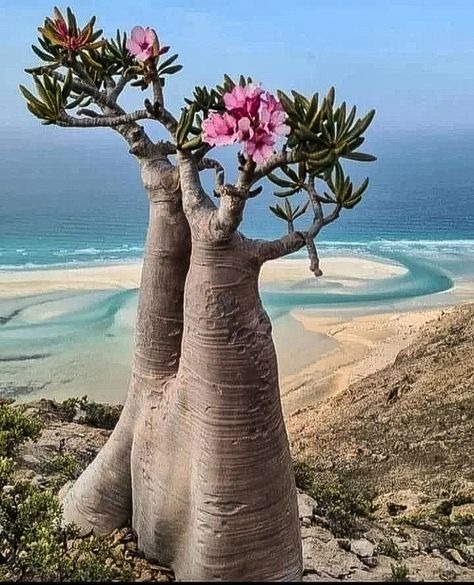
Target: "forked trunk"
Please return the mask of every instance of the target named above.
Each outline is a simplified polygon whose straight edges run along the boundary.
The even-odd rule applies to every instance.
[[[301,577],[301,549],[296,494],[288,443],[281,410],[276,357],[271,337],[271,324],[262,306],[258,292],[258,277],[260,266],[253,244],[236,233],[229,242],[217,243],[194,241],[185,294],[183,347],[177,379],[167,385],[163,396],[157,397],[156,409],[147,411],[135,435],[132,462],[134,505],[133,525],[138,535],[140,547],[148,557],[172,564],[179,580],[241,581],[296,580]]]
[[[180,193],[170,171],[162,175],[160,169],[160,161],[142,161],[142,177],[150,199],[149,221],[140,288],[135,337],[135,346],[129,390],[121,417],[108,442],[66,495],[64,501],[64,521],[73,522],[86,532],[92,530],[97,534],[105,534],[130,522],[132,513],[131,450],[137,421],[142,410],[146,410],[169,378],[176,374],[180,357],[183,321],[183,297],[184,285],[189,263],[190,247],[189,227],[183,212]]]

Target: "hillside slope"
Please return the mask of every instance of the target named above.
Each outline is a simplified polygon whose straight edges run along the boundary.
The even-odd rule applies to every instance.
[[[458,491],[474,491],[474,303],[452,309],[437,320],[428,323],[411,345],[399,353],[394,364],[358,382],[339,394],[314,407],[310,407],[290,417],[288,425],[293,451],[297,457],[309,456],[320,473],[337,476],[365,490],[373,496],[397,490],[410,489],[424,492],[434,498],[443,497]]]

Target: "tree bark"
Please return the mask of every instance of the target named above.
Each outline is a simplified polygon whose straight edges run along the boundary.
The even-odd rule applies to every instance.
[[[169,378],[176,374],[179,362],[183,323],[183,294],[190,253],[190,237],[188,224],[182,209],[181,194],[178,187],[176,171],[163,159],[145,159],[141,161],[141,176],[149,198],[149,221],[141,279],[135,335],[135,346],[129,392],[119,421],[106,445],[65,496],[63,504],[65,522],[73,522],[85,532],[92,531],[97,534],[106,534],[130,522],[132,513],[131,453],[134,434],[142,412],[148,408]]]
[[[102,535],[130,522],[138,537],[138,545],[147,558],[172,567],[179,581],[294,581],[302,577],[302,558],[295,484],[287,436],[282,415],[276,355],[271,335],[271,323],[261,303],[258,288],[259,269],[265,260],[305,245],[300,233],[265,245],[236,233],[224,240],[211,219],[216,209],[202,190],[191,166],[189,180],[180,168],[183,206],[171,181],[157,189],[154,167],[142,167],[142,177],[150,195],[150,220],[140,294],[131,385],[123,414],[108,443],[65,498],[65,520]],[[192,254],[189,262],[189,225],[192,233]]]
[[[178,580],[249,581],[299,580],[302,573],[301,546],[295,485],[288,443],[281,408],[276,357],[271,335],[271,324],[262,306],[258,291],[259,259],[256,246],[236,233],[230,241],[219,243],[194,240],[185,291],[183,347],[177,377],[157,400],[156,409],[147,413],[135,434],[132,464],[134,503],[133,526],[138,535],[139,547],[147,557],[172,565]]]

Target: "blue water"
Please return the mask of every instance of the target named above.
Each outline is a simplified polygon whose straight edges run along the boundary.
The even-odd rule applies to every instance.
[[[318,241],[323,271],[325,258],[336,255],[351,256],[391,263],[405,268],[404,274],[348,286],[330,277],[316,282],[309,274],[306,281],[264,285],[262,297],[283,346],[288,312],[294,307],[330,309],[337,311],[361,308],[365,311],[395,308],[402,303],[441,304],[453,286],[474,279],[474,195],[473,170],[474,134],[414,134],[373,136],[366,149],[378,155],[378,163],[353,168],[354,177],[361,179],[368,173],[372,182],[362,203],[325,230]],[[19,132],[0,143],[0,278],[2,271],[105,264],[136,260],[142,256],[147,218],[147,202],[138,177],[138,167],[119,138],[107,131],[73,132],[41,127],[33,137]],[[136,290],[68,292],[0,300],[0,393],[37,394],[59,397],[86,393],[98,399],[110,399],[111,393],[120,401],[125,395],[129,372]],[[284,233],[284,227],[267,209],[274,200],[271,187],[267,185],[263,194],[248,203],[242,228],[249,237],[274,238]],[[299,334],[302,354],[307,340],[303,329]],[[221,160],[231,169],[228,153],[223,149]],[[211,175],[205,177],[205,186],[212,188]]]
[[[41,268],[85,263],[89,264],[137,259],[141,256],[147,220],[147,203],[141,187],[136,164],[119,137],[101,130],[86,132],[65,131],[43,127],[38,130],[38,141],[18,133],[0,145],[0,269]],[[324,231],[320,236],[321,250],[330,253],[343,251],[348,247],[359,253],[386,251],[409,256],[421,247],[436,256],[439,249],[472,254],[474,247],[474,189],[472,180],[474,133],[429,135],[415,134],[375,136],[366,147],[380,158],[375,164],[352,166],[356,177],[371,176],[371,185],[362,203]],[[271,186],[267,185],[263,194],[248,203],[242,230],[251,237],[278,237],[285,227],[268,211],[268,205],[274,202]],[[225,164],[231,156],[221,149]],[[210,175],[204,180],[210,188]]]

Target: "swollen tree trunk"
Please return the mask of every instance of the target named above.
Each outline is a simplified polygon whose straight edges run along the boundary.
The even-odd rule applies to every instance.
[[[87,532],[91,530],[97,534],[106,534],[130,522],[132,515],[131,453],[134,435],[142,412],[148,409],[165,384],[177,371],[181,348],[183,320],[183,290],[189,263],[190,247],[189,227],[183,211],[176,171],[163,159],[145,159],[140,161],[142,179],[149,198],[149,221],[141,279],[135,335],[135,346],[129,392],[119,421],[106,445],[66,495],[63,503],[65,522],[72,522]]]
[[[149,412],[135,437],[132,467],[134,497],[134,524],[139,540],[139,546],[148,557],[171,563],[179,580],[242,581],[298,580],[301,576],[301,548],[296,493],[288,443],[281,408],[276,357],[271,335],[271,324],[262,306],[258,292],[259,261],[254,243],[237,234],[222,244],[193,239],[192,257],[185,290],[183,347],[177,379],[167,390],[167,399],[161,402],[159,420],[154,412]]]
[[[238,232],[214,239],[213,205],[201,199],[195,182],[180,170],[185,217],[174,189],[151,189],[151,217],[141,285],[132,380],[124,412],[108,443],[65,498],[65,519],[102,535],[131,521],[140,548],[148,558],[173,568],[178,580],[243,581],[290,581],[302,578],[302,561],[296,493],[288,442],[281,409],[276,356],[272,340],[270,321],[262,306],[258,290],[258,278],[262,262],[275,254],[275,245],[265,248],[261,242],[246,240]],[[278,254],[286,252],[287,241],[277,246]],[[189,263],[189,224],[192,236],[192,251]],[[198,205],[191,204],[196,193]]]
[[[192,233],[192,252],[185,290],[182,352],[176,378],[168,383],[136,427],[132,452],[133,526],[138,536],[139,547],[148,557],[172,566],[178,580],[247,581],[298,580],[303,573],[296,491],[288,443],[281,408],[276,357],[271,335],[271,324],[262,306],[258,291],[258,277],[261,265],[275,251],[220,227],[227,217],[225,208],[219,216],[214,206],[201,189],[196,164],[179,155],[183,205]]]

